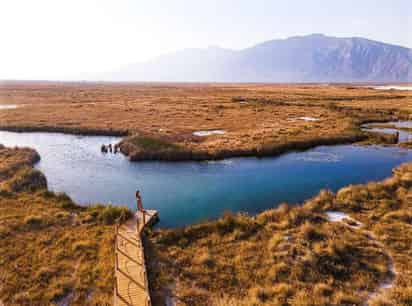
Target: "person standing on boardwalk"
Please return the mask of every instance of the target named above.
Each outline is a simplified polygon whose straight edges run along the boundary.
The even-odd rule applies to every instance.
[[[137,189],[136,194],[137,210],[139,211],[143,211],[143,206],[141,197],[139,189],[138,191]]]
[[[142,200],[141,197],[140,192],[138,189],[136,192],[137,211],[139,212],[139,210],[142,214],[143,218],[143,227],[145,224],[145,212],[143,206]]]

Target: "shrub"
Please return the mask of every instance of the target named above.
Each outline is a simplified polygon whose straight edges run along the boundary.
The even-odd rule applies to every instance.
[[[412,224],[412,212],[411,212],[407,210],[399,210],[391,212],[390,212],[384,215],[383,220],[394,220],[404,222],[410,224]]]
[[[308,222],[306,222],[301,228],[300,233],[301,237],[306,241],[313,242],[313,241],[317,241],[325,239],[325,235],[315,226],[312,224]]]
[[[117,222],[122,222],[132,217],[132,212],[128,208],[124,207],[112,206],[113,205],[104,206],[100,204],[96,204],[98,205],[91,206],[87,208],[86,214],[93,218],[91,219],[94,221],[100,222],[107,225],[113,224]]]
[[[41,197],[42,196],[49,199],[55,197],[55,193],[51,191],[47,190],[43,190],[41,193]]]
[[[337,194],[336,197],[338,204],[338,205],[342,205],[344,207],[356,212],[360,211],[362,208],[363,203],[367,202],[369,195],[367,189],[363,188],[360,186],[352,186],[354,185],[340,189]]]
[[[275,296],[277,300],[281,300],[284,304],[288,298],[293,294],[293,289],[289,284],[285,283],[278,283],[280,284],[276,284],[272,289]]]
[[[24,224],[28,225],[29,226],[34,229],[34,228],[38,228],[47,223],[42,216],[36,215],[29,215],[24,218]]]
[[[333,205],[333,201],[335,200],[335,195],[329,190],[321,190],[318,195],[304,203],[304,208],[309,210],[318,212],[326,209],[330,209]]]
[[[212,304],[210,305],[217,306],[253,306],[252,302],[250,300],[240,297],[239,299],[231,297],[225,296],[221,296],[217,297],[216,296],[212,297]]]
[[[29,167],[24,167],[17,172],[12,178],[4,183],[2,189],[13,192],[20,192],[27,191],[32,192],[36,190],[41,189],[47,188],[47,181],[44,175],[40,171],[33,169]]]
[[[275,233],[270,239],[268,243],[268,249],[273,252],[277,247],[284,239],[282,235],[278,233]]]
[[[395,291],[398,296],[399,302],[403,305],[411,306],[412,304],[412,287],[408,286],[410,287],[401,287],[396,289],[396,291]]]
[[[40,283],[47,282],[45,283],[49,282],[50,279],[58,273],[55,272],[57,272],[54,268],[49,266],[44,266],[46,267],[41,267],[36,273],[36,280],[37,278]]]
[[[257,288],[256,287],[249,290],[249,295],[252,299],[262,303],[266,302],[272,298],[273,296],[273,291],[270,289],[258,287],[260,288]]]
[[[259,214],[256,218],[259,223],[279,222],[284,221],[284,217],[288,214],[290,210],[290,206],[288,204],[282,203],[277,208],[273,209],[269,209]]]
[[[197,254],[195,259],[195,263],[211,268],[213,267],[215,262],[214,261],[208,250],[204,250],[200,252]]]
[[[336,301],[336,305],[348,306],[357,305],[361,305],[362,303],[362,299],[361,301],[359,297],[356,297],[348,294],[342,293],[344,292],[340,292],[336,295],[335,299]]]
[[[46,196],[49,197],[53,197],[54,195],[56,202],[55,200],[56,206],[57,206],[67,210],[74,210],[79,208],[79,206],[73,202],[71,198],[65,193],[63,192],[56,193],[58,194],[50,193]]]
[[[97,247],[96,243],[95,243],[91,241],[76,241],[72,246],[72,252],[76,253],[77,255],[86,256],[90,259],[96,256]]]
[[[290,268],[287,264],[283,262],[279,262],[279,263],[273,265],[268,272],[268,273],[273,281],[277,282],[281,281],[285,281],[288,279],[290,272]]]
[[[314,294],[318,296],[322,296],[326,297],[327,296],[331,296],[334,290],[330,285],[322,283],[319,283],[315,285],[314,290]]]

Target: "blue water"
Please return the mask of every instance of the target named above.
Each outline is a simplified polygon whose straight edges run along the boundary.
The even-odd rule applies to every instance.
[[[385,122],[385,124],[395,126],[396,128],[382,128],[370,127],[372,128],[368,127],[374,124],[366,124],[362,126],[365,131],[377,132],[381,133],[392,134],[398,133],[399,137],[398,142],[400,143],[404,142],[408,142],[412,140],[412,135],[411,133],[407,131],[399,130],[397,128],[412,128],[412,121],[393,121],[389,122]]]
[[[50,190],[65,192],[77,202],[86,205],[92,203],[114,203],[135,208],[134,193],[137,188],[141,190],[145,207],[159,210],[161,227],[175,227],[217,217],[226,211],[257,213],[265,209],[275,207],[283,202],[298,203],[315,195],[323,188],[335,190],[349,184],[363,183],[373,180],[380,180],[391,175],[391,169],[404,162],[412,161],[412,151],[393,147],[384,148],[377,146],[365,147],[346,145],[320,147],[304,152],[286,154],[276,158],[237,158],[216,162],[181,162],[177,163],[159,162],[144,162],[132,163],[120,154],[101,154],[100,144],[116,143],[121,139],[114,137],[86,137],[49,133],[16,133],[0,131],[0,143],[10,146],[27,146],[35,148],[43,159],[35,166],[46,174]]]

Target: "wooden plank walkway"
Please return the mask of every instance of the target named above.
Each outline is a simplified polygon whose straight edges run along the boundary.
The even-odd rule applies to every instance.
[[[115,249],[115,283],[114,306],[150,306],[151,304],[147,277],[144,256],[144,250],[141,238],[141,233],[145,226],[154,222],[157,217],[157,211],[153,210],[146,210],[145,221],[143,224],[143,214],[139,212],[131,219],[119,226],[116,226]]]

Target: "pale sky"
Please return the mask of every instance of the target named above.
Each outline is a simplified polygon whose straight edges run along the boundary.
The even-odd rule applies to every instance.
[[[241,49],[267,40],[314,33],[323,33],[327,35],[342,37],[359,36],[412,48],[412,7],[411,0],[393,0],[389,1],[367,0],[301,0],[273,1],[267,0],[211,0],[205,1],[183,0],[0,0],[0,79],[71,79],[115,69],[129,63],[143,61],[161,54],[185,48],[215,46],[234,49]]]

